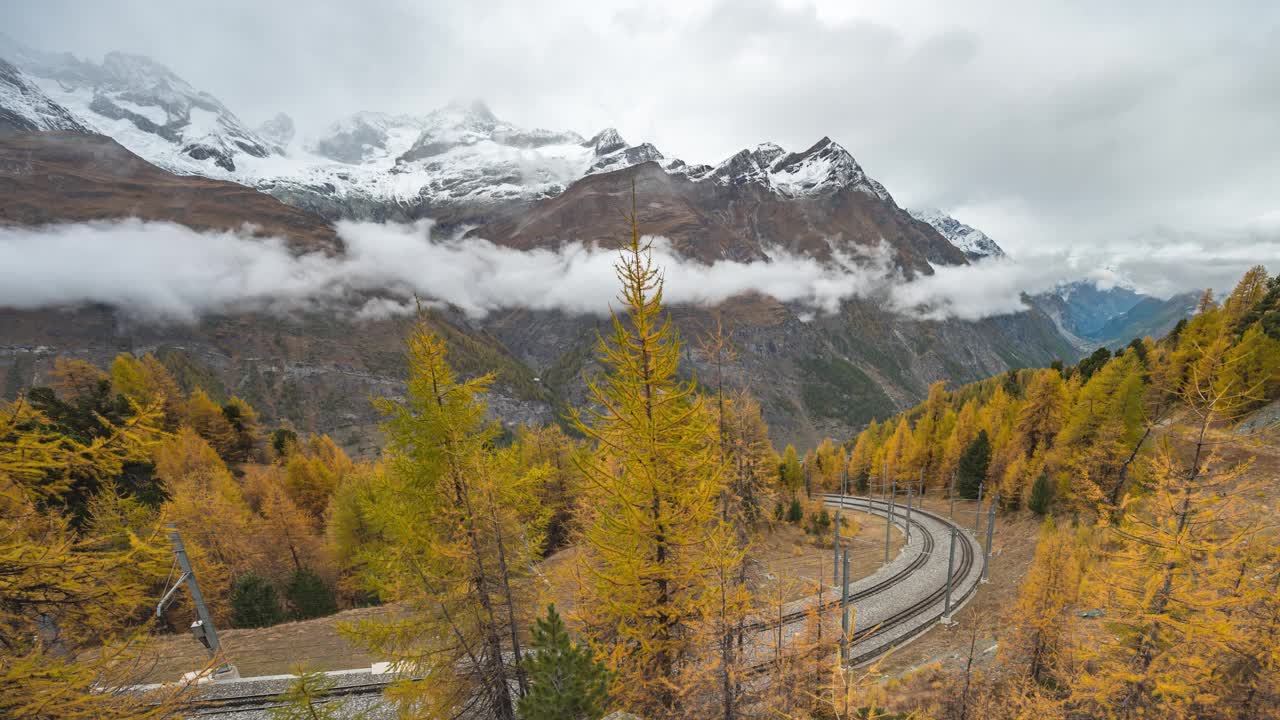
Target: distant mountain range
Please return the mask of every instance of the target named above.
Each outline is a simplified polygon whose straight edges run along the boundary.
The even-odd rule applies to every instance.
[[[1135,338],[1164,336],[1180,320],[1193,314],[1199,298],[1196,292],[1184,293],[1165,299],[1148,296],[1120,284],[1103,288],[1093,281],[1079,280],[1065,284],[1051,292],[1029,297],[1029,302],[1053,319],[1059,330],[1078,348],[1083,351],[1105,346],[1114,348],[1127,344]],[[938,210],[910,210],[913,217],[929,224],[971,260],[1008,257],[1003,249],[982,231],[962,223]]]
[[[0,101],[0,184],[11,189],[0,222],[28,224],[133,216],[219,230],[249,224],[286,239],[295,251],[344,252],[327,221],[340,218],[401,221],[427,217],[499,244],[524,249],[558,247],[573,240],[613,247],[627,235],[619,216],[635,183],[644,231],[668,237],[678,253],[702,261],[768,262],[781,251],[820,260],[887,246],[896,270],[909,279],[1004,253],[990,237],[937,211],[907,211],[838,144],[827,137],[796,153],[768,142],[739,152],[716,165],[698,165],[666,157],[650,143],[630,144],[611,128],[587,138],[570,131],[525,130],[502,120],[481,103],[451,105],[419,117],[360,112],[332,125],[321,137],[301,140],[284,114],[252,129],[221,103],[148,58],[112,52],[99,64],[1,43]],[[846,436],[867,421],[915,404],[933,381],[969,382],[1015,367],[1073,359],[1105,338],[1162,325],[1177,314],[1153,299],[1079,289],[1034,299],[1028,311],[974,322],[918,320],[895,313],[873,299],[850,299],[832,316],[753,294],[733,299],[720,308],[740,351],[730,380],[758,394],[778,439],[809,444],[823,435]],[[0,387],[14,389],[41,378],[57,353],[73,353],[105,363],[118,351],[159,351],[185,376],[246,396],[272,420],[330,433],[353,449],[368,448],[376,421],[368,396],[403,393],[402,318],[358,321],[322,315],[209,317],[192,327],[143,324],[113,309],[94,306],[0,313]],[[512,307],[478,321],[447,310],[435,318],[464,368],[499,368],[495,413],[507,421],[551,420],[582,396],[582,373],[591,369],[598,318]],[[674,317],[688,339],[711,326],[711,309],[677,306]]]

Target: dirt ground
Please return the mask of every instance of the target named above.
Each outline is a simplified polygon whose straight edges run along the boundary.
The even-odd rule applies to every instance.
[[[387,607],[347,610],[329,617],[277,625],[269,628],[221,630],[219,634],[225,652],[243,676],[286,674],[302,664],[313,670],[333,670],[366,667],[381,659],[370,655],[343,637],[339,630],[340,624],[383,617],[394,610]],[[813,594],[816,580],[831,584],[832,559],[829,533],[820,538],[805,533],[801,528],[781,522],[772,531],[768,531],[752,553],[758,570],[754,575],[757,593],[772,593],[780,583],[787,601]],[[154,643],[154,666],[146,681],[155,682],[178,679],[185,672],[202,668],[208,656],[191,637],[181,634],[157,638]],[[877,571],[883,560],[884,520],[859,513],[846,514],[857,530],[841,538],[846,547],[852,546],[851,574],[855,580]],[[573,574],[578,548],[568,548],[545,560],[539,568],[540,603],[553,602],[566,614],[573,612],[576,581]],[[900,533],[891,534],[891,556],[896,556],[903,542]]]
[[[755,590],[758,595],[773,596],[779,583],[783,586],[783,600],[790,601],[814,594],[817,582],[834,588],[833,572],[832,539],[830,531],[819,537],[807,534],[799,528],[788,524],[781,524],[771,532],[766,533],[759,546],[751,553],[758,569]],[[850,583],[879,571],[884,561],[885,522],[883,518],[862,513],[845,511],[846,532],[842,532],[842,547],[852,548],[850,564]],[[896,557],[905,540],[900,532],[890,534],[890,557]]]
[[[346,640],[339,632],[338,624],[385,617],[393,610],[389,606],[348,610],[325,618],[280,624],[269,628],[219,630],[219,637],[227,657],[237,668],[242,676],[272,675],[290,673],[301,664],[312,670],[335,670],[368,667],[377,660]],[[209,658],[203,648],[189,635],[180,634],[160,637],[153,642],[154,663],[146,678],[147,683],[178,680],[185,672],[202,669]]]

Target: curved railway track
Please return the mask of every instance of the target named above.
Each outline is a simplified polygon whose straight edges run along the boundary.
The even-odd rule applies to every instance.
[[[856,667],[867,663],[921,634],[943,618],[946,589],[945,575],[937,588],[872,626],[852,633],[850,645],[852,649],[914,622],[912,627],[881,644],[855,650],[847,660],[849,666]],[[952,611],[960,607],[976,592],[978,582],[966,583],[975,564],[985,564],[986,560],[980,553],[980,546],[962,530],[958,535],[959,558],[952,572]],[[955,523],[929,511],[913,509],[913,528],[926,533],[928,549],[921,552],[922,557],[938,545],[932,533],[922,523],[918,524],[914,519],[918,514],[930,517],[947,527],[955,526]],[[850,497],[834,503],[846,507],[855,507],[849,504]]]
[[[943,616],[946,590],[945,570],[940,579],[912,602],[865,628],[856,629],[857,613],[855,613],[855,628],[850,637],[851,654],[847,661],[848,666],[854,667],[868,663],[926,631]],[[923,516],[948,529],[956,524],[932,512],[912,508],[911,532],[920,534],[922,542],[914,558],[903,567],[871,585],[848,593],[847,600],[856,608],[859,602],[874,601],[877,596],[911,579],[923,568],[939,545],[934,533],[927,524],[919,520]],[[977,577],[969,578],[976,564],[985,562],[976,540],[961,530],[958,536],[958,558],[952,573],[952,611],[962,606],[977,589]],[[843,509],[869,511],[887,517],[889,502],[863,497],[826,495],[827,505],[837,505]],[[802,621],[812,608],[806,605],[784,615],[780,622],[784,625]],[[819,605],[819,612],[837,611],[841,600],[838,596]],[[772,661],[763,661],[750,667],[751,674],[761,674],[769,671]],[[754,623],[748,629],[759,631],[778,628],[779,620],[765,623]],[[905,524],[905,514],[899,505],[894,512],[894,523],[898,528]]]
[[[866,664],[919,635],[941,619],[946,588],[944,569],[942,578],[926,585],[924,592],[870,626],[853,630],[847,666],[854,667]],[[948,529],[956,524],[935,513],[912,508],[911,531],[922,539],[912,558],[882,578],[868,577],[873,583],[848,591],[846,598],[856,608],[860,603],[875,602],[881,596],[903,584],[912,581],[924,570],[940,547],[948,548],[946,541],[940,544],[935,534],[938,525]],[[212,717],[267,709],[278,703],[279,690],[271,692],[251,692],[241,695],[199,699],[190,704],[188,718]],[[962,529],[958,536],[957,562],[952,572],[952,610],[959,608],[977,591],[977,578],[970,576],[976,566],[985,562],[977,541]],[[749,623],[745,628],[748,632],[759,634],[804,621],[813,608],[811,598],[808,604],[803,602],[779,618]],[[889,502],[867,497],[826,495],[826,504],[854,511],[865,511],[888,517]],[[392,679],[335,686],[328,694],[334,698],[369,695],[382,692]],[[771,659],[750,665],[747,673],[756,676],[766,674],[774,663]],[[839,610],[839,595],[818,604],[819,613]],[[900,505],[894,512],[894,525],[902,530],[906,521]],[[922,522],[923,517],[933,522]]]

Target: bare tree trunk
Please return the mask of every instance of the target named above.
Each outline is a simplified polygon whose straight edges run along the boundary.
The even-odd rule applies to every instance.
[[[522,698],[528,691],[527,676],[523,665],[516,610],[510,582],[510,574],[505,555],[505,546],[492,496],[488,498],[498,554],[499,569],[507,610],[509,628],[519,694]]]

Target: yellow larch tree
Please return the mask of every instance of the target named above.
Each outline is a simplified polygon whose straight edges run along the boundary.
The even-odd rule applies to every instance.
[[[398,684],[388,692],[405,716],[447,718],[473,715],[514,720],[513,690],[521,696],[527,689],[522,665],[521,632],[530,625],[535,604],[525,597],[532,565],[542,544],[537,489],[545,482],[545,467],[523,471],[516,449],[493,450],[498,427],[485,419],[485,395],[493,376],[460,381],[448,364],[445,343],[421,320],[408,340],[409,381],[406,401],[378,400],[377,405],[386,415],[387,451],[385,489],[364,496],[372,505],[361,510],[380,541],[369,547],[360,560],[367,587],[387,602],[399,602],[406,612],[389,619],[364,622],[352,629],[352,638],[393,661],[417,679]]]
[[[611,336],[598,342],[599,359],[606,374],[588,380],[588,406],[573,413],[574,426],[596,446],[583,465],[587,514],[583,520],[578,617],[588,639],[618,676],[614,692],[620,704],[655,719],[676,713],[686,669],[700,650],[697,625],[715,599],[715,549],[726,544],[718,535],[729,531],[717,513],[725,480],[715,430],[716,419],[692,384],[678,377],[681,343],[662,307],[662,277],[652,261],[650,240],[641,238],[633,202],[630,237],[616,265],[624,311],[613,313]]]
[[[148,603],[147,588],[130,569],[143,549],[143,540],[129,537],[121,548],[105,538],[74,531],[68,519],[46,505],[46,501],[68,486],[73,473],[109,479],[119,474],[124,464],[145,459],[158,437],[159,407],[138,408],[126,423],[105,427],[106,432],[86,444],[48,430],[44,419],[21,398],[13,403],[0,403],[0,649],[0,716],[22,720],[74,720],[172,717],[176,712],[174,690],[153,694],[108,691],[138,682],[141,672],[139,643],[147,628],[135,623],[139,608]],[[97,646],[102,650],[86,656],[85,651]]]
[[[1259,519],[1251,504],[1249,484],[1241,479],[1249,464],[1221,457],[1210,433],[1217,419],[1231,417],[1242,397],[1222,390],[1221,376],[1231,371],[1225,334],[1204,349],[1188,369],[1187,380],[1179,391],[1180,409],[1189,419],[1190,438],[1162,437],[1146,464],[1142,493],[1130,493],[1121,501],[1102,551],[1104,558],[1087,583],[1095,603],[1106,611],[1107,632],[1086,650],[1085,667],[1075,686],[1073,700],[1081,710],[1104,713],[1107,717],[1176,719],[1208,716],[1225,700],[1223,683],[1215,681],[1232,637],[1230,619],[1240,595],[1229,591],[1238,579],[1238,564],[1231,561],[1255,531]],[[1110,515],[1099,513],[1105,523]]]
[[[1031,566],[1021,584],[1017,600],[1009,614],[1009,638],[1000,644],[1002,659],[1019,666],[1033,683],[1042,684],[1048,682],[1062,665],[1063,655],[1069,648],[1071,621],[1070,613],[1078,600],[1085,556],[1080,549],[1080,540],[1072,529],[1058,527],[1050,517],[1042,526]]]

